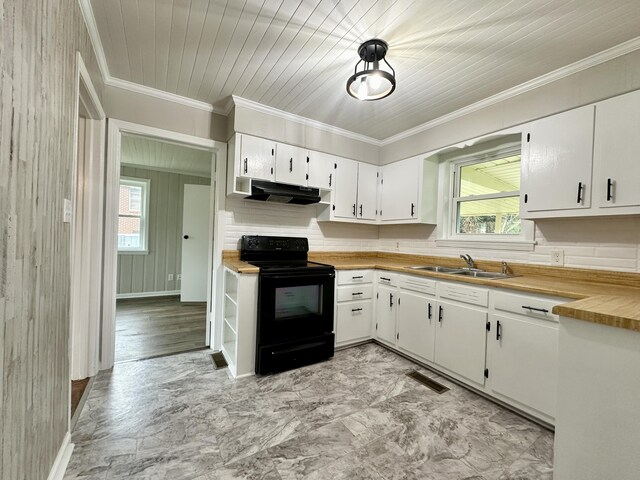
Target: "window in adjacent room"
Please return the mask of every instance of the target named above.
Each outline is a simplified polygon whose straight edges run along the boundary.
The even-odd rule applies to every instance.
[[[148,224],[148,216],[149,180],[126,177],[121,177],[119,194],[118,231],[118,252],[146,253],[148,250],[147,238]]]

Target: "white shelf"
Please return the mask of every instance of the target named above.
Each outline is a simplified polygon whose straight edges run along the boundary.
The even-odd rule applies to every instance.
[[[225,328],[229,328],[233,333],[233,334],[237,336],[237,319],[235,315],[230,315],[224,319],[225,324]]]
[[[233,305],[237,307],[237,293],[229,293],[225,292],[225,299],[232,303]]]

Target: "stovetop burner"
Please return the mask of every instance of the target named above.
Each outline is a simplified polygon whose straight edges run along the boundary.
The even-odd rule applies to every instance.
[[[261,261],[250,261],[249,263],[260,268],[261,272],[287,271],[306,270],[310,269],[314,271],[325,270],[333,270],[334,267],[325,264],[303,260],[283,260],[279,261],[267,260]]]

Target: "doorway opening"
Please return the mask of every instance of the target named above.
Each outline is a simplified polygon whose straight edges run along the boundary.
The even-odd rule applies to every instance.
[[[211,196],[212,152],[139,135],[125,134],[121,139],[118,203],[115,362],[137,360],[207,348],[207,302],[209,239],[211,212]]]
[[[81,55],[77,53],[76,119],[74,131],[75,149],[73,163],[72,196],[68,211],[65,205],[65,221],[71,221],[71,244],[70,267],[71,274],[70,305],[70,384],[69,421],[71,430],[80,410],[79,406],[89,383],[89,379],[97,374],[100,366],[100,332],[102,305],[103,277],[104,186],[105,178],[105,155],[106,117]]]
[[[101,369],[110,369],[114,366],[116,346],[116,298],[118,287],[118,239],[121,165],[123,156],[122,144],[128,136],[156,140],[165,144],[181,146],[208,152],[211,165],[210,195],[208,203],[209,207],[209,217],[207,237],[206,282],[206,331],[205,342],[207,346],[219,344],[218,321],[212,329],[215,310],[215,317],[221,316],[221,289],[215,287],[222,281],[222,249],[224,233],[224,209],[220,207],[224,202],[225,191],[224,187],[226,176],[226,143],[115,119],[109,119],[107,127],[108,132],[105,213],[104,258],[104,279],[101,339]]]

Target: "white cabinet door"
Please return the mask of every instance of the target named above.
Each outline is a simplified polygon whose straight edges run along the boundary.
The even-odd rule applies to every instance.
[[[407,291],[400,290],[397,314],[397,346],[401,349],[430,361],[434,361],[435,335],[435,318],[436,306],[433,298]]]
[[[378,176],[378,167],[370,164],[359,162],[358,171],[357,201],[358,203],[357,218],[367,220],[376,220],[377,198]]]
[[[591,177],[593,150],[594,106],[586,106],[533,122],[525,132],[522,152],[521,181],[522,212],[525,217],[528,212],[590,208],[591,200]],[[526,139],[527,132],[530,136],[528,143]]]
[[[486,343],[486,329],[487,313],[477,309],[440,301],[436,315],[438,323],[436,327],[435,362],[443,367],[480,385],[484,385],[484,378]]]
[[[298,147],[286,144],[278,143],[276,147],[275,165],[275,180],[278,182],[295,185],[306,186],[307,164],[307,156],[308,150]]]
[[[273,181],[274,177],[274,164],[276,143],[275,142],[252,136],[240,134],[240,153],[239,176]]]
[[[596,109],[594,156],[594,204],[600,207],[640,206],[640,190],[639,186],[640,176],[640,90],[629,94],[616,97],[597,104]]]
[[[348,159],[336,157],[335,182],[333,212],[333,216],[341,218],[356,218],[356,210],[358,183],[358,162]]]
[[[487,351],[489,375],[489,383],[493,391],[545,414],[555,418],[557,383],[558,359],[558,325],[554,322],[541,321],[537,322],[509,316],[492,315]]]
[[[309,151],[308,173],[307,186],[324,189],[333,189],[335,182],[335,172],[334,168],[335,160],[335,156],[321,152]]]
[[[396,315],[397,293],[397,289],[380,285],[378,287],[375,313],[376,317],[376,336],[380,339],[394,345],[396,341]]]
[[[382,167],[381,210],[381,217],[382,221],[388,221],[405,220],[417,218],[420,172],[420,157],[415,157],[384,166]]]
[[[336,340],[337,344],[369,339],[371,336],[372,310],[372,300],[360,302],[351,302],[338,304],[337,311]]]

